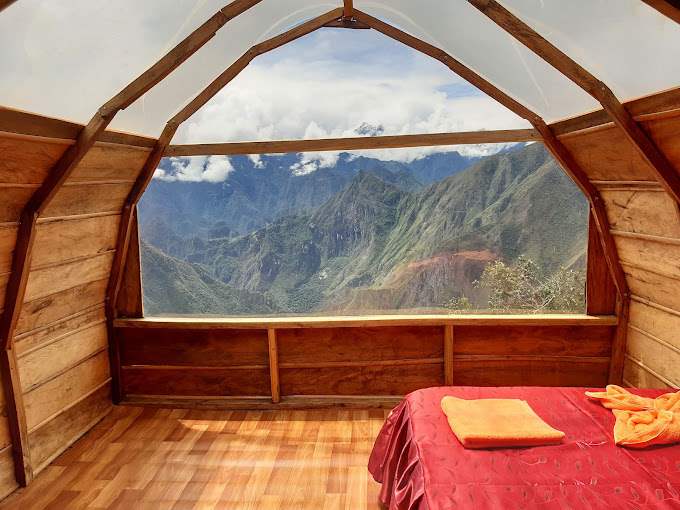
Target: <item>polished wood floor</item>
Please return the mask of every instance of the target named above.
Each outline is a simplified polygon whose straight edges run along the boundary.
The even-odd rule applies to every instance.
[[[3,502],[1,508],[22,510],[99,508],[118,509],[257,509],[261,508],[350,509],[377,509],[378,484],[373,481],[366,467],[372,445],[389,411],[368,410],[229,412],[173,410],[117,406],[112,413],[39,475],[31,486],[16,492]]]

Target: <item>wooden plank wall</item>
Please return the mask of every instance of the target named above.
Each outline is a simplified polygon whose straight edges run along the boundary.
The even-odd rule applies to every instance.
[[[445,384],[445,367],[451,367],[453,375],[450,385],[484,385],[603,386],[607,381],[614,320],[606,319],[593,325],[558,323],[551,325],[504,325],[499,317],[492,327],[486,319],[476,325],[438,325],[414,325],[345,327],[289,327],[267,330],[265,325],[248,329],[217,329],[200,327],[189,319],[183,324],[165,325],[150,319],[141,322],[128,319],[116,320],[121,355],[124,402],[154,404],[227,407],[247,404],[262,407],[306,407],[324,402],[328,405],[394,405],[394,399],[420,388]],[[453,329],[453,348],[445,355],[446,327]],[[272,351],[268,333],[273,331],[277,349]],[[270,355],[278,356],[278,364],[270,364]],[[281,404],[274,404],[279,394]]]
[[[108,354],[108,340],[104,303],[115,248],[122,205],[147,156],[150,149],[102,141],[96,145],[79,165],[38,221],[32,261],[24,301],[13,340],[27,423],[30,461],[34,472],[38,473],[112,409]],[[0,113],[0,280],[0,309],[3,304],[9,274],[20,213],[29,198],[41,184],[54,164],[72,143],[79,127],[71,123],[5,110]],[[0,451],[0,499],[14,488],[5,483],[5,478],[14,477],[11,461],[6,462],[5,417],[0,419],[0,441],[5,448]],[[123,141],[137,143],[139,138],[122,136]]]
[[[632,146],[618,129],[609,124],[564,134],[559,137],[581,165],[600,192],[604,202],[631,293],[631,300],[627,347],[624,369],[624,384],[635,387],[680,388],[680,215],[677,204],[666,194]],[[658,96],[674,100],[666,102],[644,100],[654,113],[647,114],[640,106],[642,99],[628,107],[637,115],[642,127],[680,173],[680,90],[670,94]]]

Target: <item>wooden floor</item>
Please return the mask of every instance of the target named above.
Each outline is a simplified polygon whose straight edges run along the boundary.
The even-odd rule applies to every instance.
[[[377,509],[378,484],[372,480],[366,466],[373,442],[389,411],[369,410],[226,412],[174,410],[117,406],[112,413],[39,475],[31,486],[16,492],[0,504],[1,508],[22,510],[99,508],[122,509],[233,509],[248,508]]]

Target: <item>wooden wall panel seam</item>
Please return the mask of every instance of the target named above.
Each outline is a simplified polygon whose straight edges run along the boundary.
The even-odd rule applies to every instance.
[[[32,266],[30,271],[34,271],[51,268],[77,263],[83,261],[85,261],[115,253],[115,249],[108,250],[102,251],[96,253],[80,256],[62,260]],[[50,291],[50,293],[54,293],[56,291]]]
[[[680,275],[666,272],[655,269],[649,268],[636,263],[628,262],[621,260],[622,266],[640,270],[661,276],[667,278],[676,280],[680,280]]]
[[[96,321],[87,324],[81,327],[68,331],[63,334],[50,339],[16,355],[18,360],[24,357],[40,350],[43,348],[58,342],[64,339],[81,332],[106,322],[105,317]],[[17,341],[18,337],[15,337],[15,342]]]
[[[55,291],[49,291],[43,294],[35,295],[25,302],[27,303],[31,303],[42,300],[48,297],[64,292],[75,289],[82,286],[98,282],[107,281],[109,277],[108,276],[104,277],[97,277],[90,280],[86,280],[73,285],[67,287],[61,288]]]
[[[676,310],[652,301],[643,297],[632,294],[631,299],[638,302],[660,310],[670,314],[672,314],[680,317],[680,310]]]
[[[110,377],[104,381],[93,389],[88,392],[55,413],[42,421],[33,427],[28,431],[29,435],[32,434],[59,416],[65,413],[70,409],[74,407],[81,402],[104,387],[112,381]]]
[[[89,307],[86,309],[75,313],[60,319],[20,334],[15,336],[15,340],[19,340],[25,338],[34,334],[42,331],[47,330],[59,324],[66,322],[71,319],[79,317],[93,311],[104,308],[104,304],[103,302],[99,304]]]
[[[614,236],[621,237],[636,239],[655,242],[664,244],[675,245],[680,245],[680,239],[662,236],[632,232],[622,231],[618,230],[610,229],[610,231]]]
[[[665,347],[679,354],[680,354],[680,348],[679,348],[652,334],[646,331],[641,328],[629,323],[628,326],[630,329],[635,331],[647,337]]]
[[[81,214],[62,216],[42,217],[38,219],[37,223],[40,225],[51,223],[84,220],[88,219],[105,217],[116,216],[121,216],[121,210],[115,210],[113,211],[108,211],[84,214]]]
[[[23,391],[24,395],[36,390],[45,384],[55,379],[69,371],[95,357],[108,349],[108,347],[106,346],[98,349],[89,354],[85,357],[62,369],[39,381],[27,388],[24,388]]]
[[[674,383],[644,364],[643,362],[634,358],[627,353],[626,352],[625,358],[638,366],[650,374],[671,387],[675,389],[680,389],[680,386]]]

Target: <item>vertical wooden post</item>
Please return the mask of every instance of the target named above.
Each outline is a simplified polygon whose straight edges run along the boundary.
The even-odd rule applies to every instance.
[[[587,258],[586,291],[587,315],[611,315],[616,312],[617,290],[608,267],[606,256],[601,242],[600,235],[592,206],[589,211]]]
[[[453,325],[446,325],[444,335],[444,357],[445,379],[445,386],[452,386],[453,384],[454,373],[453,368],[453,346],[454,336]]]
[[[16,361],[16,355],[12,345],[9,349],[0,349],[0,372],[4,389],[10,437],[12,444],[12,452],[15,469],[15,476],[18,484],[23,488],[33,481],[33,472],[28,441],[28,435],[23,397]]]
[[[277,341],[277,333],[275,329],[268,329],[269,353],[270,371],[272,402],[276,404],[280,402],[280,391],[279,368],[278,348]]]

